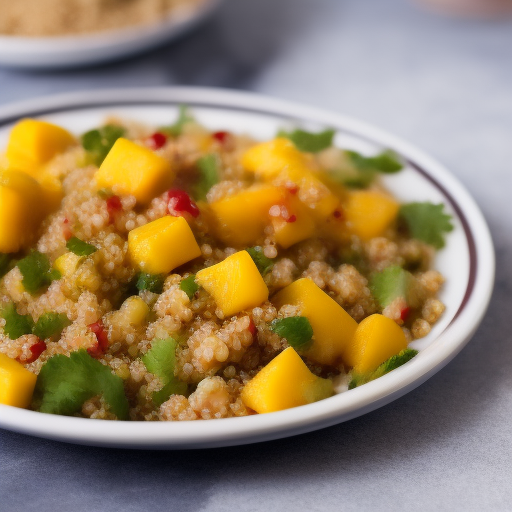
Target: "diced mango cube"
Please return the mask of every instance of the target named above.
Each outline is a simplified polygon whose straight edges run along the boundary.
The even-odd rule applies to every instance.
[[[348,366],[352,366],[357,373],[365,373],[373,371],[382,363],[394,355],[407,348],[407,341],[403,330],[399,327],[395,321],[380,314],[375,314],[363,319],[357,328],[351,341],[346,347],[343,356],[343,360]]]
[[[334,195],[327,185],[324,184],[311,169],[295,167],[289,168],[279,174],[273,182],[276,185],[284,186],[290,189],[290,185],[294,185],[298,188],[297,197],[309,208],[311,213],[316,220],[322,221],[329,217],[339,206],[341,200]]]
[[[149,306],[144,301],[141,297],[135,296],[131,296],[126,299],[122,304],[119,312],[122,314],[124,319],[129,323],[136,326],[141,325],[145,322],[150,312]]]
[[[262,179],[270,179],[274,177],[282,171],[288,168],[302,167],[306,167],[311,163],[306,155],[299,151],[289,139],[283,138],[276,138],[276,139],[258,144],[247,150],[242,156],[241,163],[245,169],[255,174]]]
[[[214,225],[217,236],[226,243],[236,247],[251,245],[263,236],[265,226],[270,223],[268,212],[271,206],[282,202],[284,195],[283,189],[269,185],[255,185],[232,196],[221,199],[210,204],[209,209],[213,217]]]
[[[196,275],[196,282],[206,290],[214,298],[224,317],[228,317],[245,309],[256,307],[268,299],[268,289],[257,267],[247,251],[239,251],[217,264],[199,271]]]
[[[277,243],[283,248],[287,248],[299,242],[307,239],[313,236],[315,232],[315,224],[309,212],[308,208],[301,203],[296,197],[290,195],[282,205],[286,208],[287,216],[286,220],[281,216],[271,218],[272,224],[274,228],[274,236]]]
[[[377,191],[363,190],[349,192],[344,209],[347,225],[351,232],[366,241],[374,237],[381,236],[396,218],[399,208],[399,203],[389,196]]]
[[[333,385],[330,380],[321,378],[313,374],[292,347],[288,347],[263,368],[255,377],[246,384],[241,393],[241,397],[244,404],[258,413],[268,413],[308,404],[329,397],[333,395]]]
[[[20,363],[4,354],[0,353],[0,403],[17,407],[26,408],[30,405],[36,382],[37,376],[23,367]]]
[[[278,309],[287,304],[298,306],[300,310],[300,315],[307,317],[313,329],[313,343],[305,350],[300,352],[305,356],[321,364],[332,365],[338,364],[357,327],[357,323],[338,303],[322,290],[311,280],[307,278],[302,278],[285,287],[270,300]]]
[[[148,203],[152,199],[166,190],[174,180],[175,174],[172,169],[169,161],[150,150],[124,138],[118,138],[95,175],[96,184],[98,189],[106,188],[111,189],[117,194],[130,194],[135,196],[139,203]]]
[[[62,276],[67,277],[71,276],[76,270],[78,266],[83,259],[83,257],[77,255],[71,252],[66,252],[57,258],[54,263],[54,268],[59,271]]]
[[[11,130],[6,153],[10,168],[22,170],[31,169],[38,167],[47,162],[57,154],[62,152],[75,142],[75,138],[66,130],[60,127],[50,123],[33,119],[23,119],[16,124]]]
[[[41,186],[42,194],[42,199],[45,211],[45,212],[50,213],[58,209],[59,208],[64,195],[63,189],[60,180],[56,177],[47,173],[41,172],[38,176],[34,176]]]
[[[186,220],[182,217],[166,216],[134,229],[128,233],[128,251],[132,260],[143,271],[152,274],[166,274],[175,268],[200,256],[201,252],[191,229]]]
[[[37,227],[43,216],[43,209],[41,199],[41,186],[34,179],[24,172],[7,170],[0,173],[0,252],[5,253],[16,252],[31,242],[35,235]]]

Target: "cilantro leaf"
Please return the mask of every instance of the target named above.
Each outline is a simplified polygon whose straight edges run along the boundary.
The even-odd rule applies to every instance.
[[[16,263],[23,277],[22,284],[27,291],[32,294],[36,293],[41,289],[48,286],[52,281],[61,278],[60,272],[51,268],[50,262],[47,256],[37,251],[33,251],[24,258]]]
[[[417,350],[406,348],[399,353],[391,357],[383,363],[374,371],[367,374],[358,374],[356,373],[352,375],[352,379],[349,384],[349,389],[353,389],[361,385],[376,379],[392,371],[406,363],[418,354]]]
[[[66,246],[70,251],[76,255],[81,256],[88,256],[92,254],[98,250],[95,246],[84,241],[78,238],[73,236],[67,241]]]
[[[251,248],[246,249],[256,265],[260,273],[264,276],[273,268],[274,262],[263,254],[263,250],[260,246],[256,246]]]
[[[153,341],[151,349],[141,358],[148,371],[158,377],[163,385],[162,389],[154,393],[152,397],[154,404],[159,406],[169,398],[173,394],[185,394],[187,391],[187,384],[180,381],[174,374],[174,370],[176,363],[176,355],[177,341],[170,337],[165,339],[158,339]]]
[[[160,294],[162,293],[165,279],[165,276],[161,274],[150,274],[141,272],[138,276],[136,283],[136,287],[139,291],[146,290],[155,293]]]
[[[2,309],[0,315],[5,321],[4,332],[8,335],[10,339],[14,340],[23,335],[32,333],[34,323],[32,317],[29,315],[22,315],[17,313],[15,304],[11,302]]]
[[[34,399],[39,411],[46,413],[65,415],[72,415],[80,412],[82,406],[85,401],[97,395],[102,395],[113,413],[122,421],[128,418],[128,402],[124,392],[123,380],[111,372],[110,368],[90,356],[85,349],[70,353],[69,357],[59,354],[53,356],[44,364],[37,378]]]
[[[412,276],[410,273],[399,266],[394,265],[386,268],[384,270],[373,275],[370,280],[370,289],[373,295],[383,309],[393,302],[397,298],[402,296],[407,302],[412,284]]]
[[[412,237],[434,246],[437,250],[445,246],[444,234],[453,230],[453,226],[450,215],[445,213],[443,204],[434,204],[430,202],[414,202],[403,205],[400,209],[399,216],[405,222]]]
[[[175,136],[175,137],[181,135],[186,124],[190,123],[195,121],[194,117],[190,114],[188,107],[185,105],[180,105],[179,110],[178,119],[174,124],[162,127],[160,127],[158,131],[160,131],[168,135]]]
[[[377,155],[370,157],[366,157],[354,151],[347,151],[346,152],[352,164],[358,169],[362,171],[371,171],[389,174],[398,172],[404,167],[397,154],[390,150],[386,150]]]
[[[98,129],[91,130],[82,135],[81,142],[83,147],[91,156],[95,164],[99,167],[118,138],[122,137],[126,131],[123,127],[115,125],[106,125]]]
[[[191,301],[193,299],[195,294],[199,288],[199,286],[195,281],[195,277],[197,277],[193,274],[186,278],[181,281],[180,285],[180,289],[185,292],[188,296]]]
[[[218,157],[214,154],[209,154],[202,157],[197,161],[196,165],[199,171],[199,179],[193,189],[193,194],[196,199],[200,200],[204,200],[208,191],[212,188],[212,186],[219,182],[219,166]]]
[[[285,137],[291,140],[297,148],[301,151],[315,153],[319,152],[331,146],[333,141],[335,130],[331,129],[325,130],[321,132],[315,133],[310,132],[299,129],[297,129],[291,132],[280,131],[277,136]]]
[[[45,339],[60,336],[63,329],[71,324],[71,323],[67,316],[63,313],[47,312],[40,316],[33,329],[33,334],[34,334],[41,339]]]
[[[313,335],[313,330],[309,321],[306,317],[300,316],[291,317],[273,320],[270,325],[270,330],[281,337],[286,339],[289,345],[296,349],[304,348],[310,341]]]
[[[12,259],[9,254],[1,253],[0,254],[0,278],[4,276],[10,269],[11,263],[12,263]]]

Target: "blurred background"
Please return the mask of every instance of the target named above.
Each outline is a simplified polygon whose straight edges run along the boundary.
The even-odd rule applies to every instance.
[[[389,406],[350,422],[299,437],[253,446],[217,450],[173,453],[132,452],[72,446],[0,431],[0,489],[4,510],[124,510],[269,510],[406,510],[512,510],[512,340],[509,327],[512,302],[512,210],[510,198],[512,190],[512,1],[506,0],[225,0],[204,24],[178,40],[121,61],[75,69],[55,70],[0,69],[0,106],[42,95],[102,88],[180,85],[207,86],[248,90],[311,105],[352,116],[386,129],[421,147],[445,164],[472,193],[490,224],[497,252],[497,284],[489,312],[473,340],[453,362],[422,386]]]

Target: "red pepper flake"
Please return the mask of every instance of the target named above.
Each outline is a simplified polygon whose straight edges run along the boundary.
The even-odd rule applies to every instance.
[[[98,357],[104,354],[108,347],[108,337],[103,324],[101,321],[99,321],[88,325],[88,328],[95,334],[97,341],[93,347],[88,347],[87,352],[93,357]]]
[[[73,235],[69,221],[69,219],[65,218],[63,221],[62,229],[63,235],[66,241],[68,241]]]
[[[299,188],[297,185],[291,184],[290,185],[286,185],[286,189],[289,190],[287,191],[293,195],[296,195],[299,189]]]
[[[230,135],[230,133],[226,131],[217,131],[212,134],[212,138],[219,142],[221,144],[225,144],[227,140]]]
[[[287,223],[291,223],[296,222],[297,218],[296,219],[296,215],[293,214],[289,216],[286,220]]]
[[[402,308],[400,312],[400,317],[403,322],[405,322],[409,316],[410,312],[410,308],[408,307],[404,307],[406,308]]]
[[[168,209],[169,213],[173,216],[183,216],[183,213],[188,213],[194,218],[199,215],[200,211],[195,203],[185,191],[178,189],[172,189],[168,191]]]
[[[38,341],[29,347],[29,349],[31,356],[27,358],[20,358],[19,361],[24,364],[28,364],[33,362],[37,360],[42,353],[47,347],[46,343],[42,340],[38,338]]]
[[[337,209],[333,212],[333,216],[337,219],[341,219],[343,218],[343,214],[341,210]]]
[[[250,322],[248,328],[249,331],[253,337],[253,338],[255,337],[257,333],[257,329],[254,322],[252,318],[250,318]]]
[[[167,136],[164,134],[160,132],[156,132],[146,139],[146,145],[151,149],[156,150],[161,148],[166,144],[167,140]]]
[[[114,223],[116,214],[122,210],[122,204],[120,199],[118,195],[113,195],[106,199],[106,203],[107,209],[109,216],[109,222],[110,224]]]

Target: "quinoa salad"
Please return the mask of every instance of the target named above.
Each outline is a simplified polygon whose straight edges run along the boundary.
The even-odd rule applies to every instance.
[[[453,223],[441,204],[418,202],[401,204],[383,187],[381,175],[400,172],[404,162],[389,149],[369,156],[335,146],[335,130],[310,132],[297,128],[263,142],[229,131],[211,131],[201,125],[187,107],[181,107],[178,117],[165,126],[151,127],[128,119],[108,118],[103,125],[78,136],[44,120],[22,119],[13,128],[0,159],[0,403],[55,414],[114,420],[171,421],[226,418],[278,411],[315,402],[363,385],[409,362],[417,353],[409,342],[427,335],[446,308],[438,296],[445,278],[431,266],[436,252],[442,248]]]

